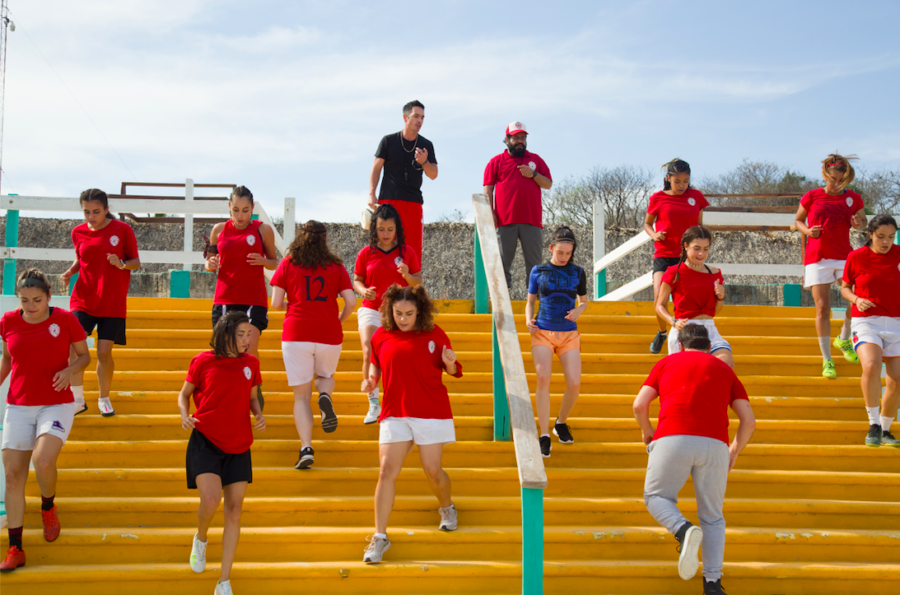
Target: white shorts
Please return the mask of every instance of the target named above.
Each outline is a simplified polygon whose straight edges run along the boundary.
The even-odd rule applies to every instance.
[[[440,444],[447,444],[455,442],[455,428],[453,419],[432,419],[405,417],[387,417],[380,422],[380,431],[379,444],[413,441],[417,445]]]
[[[883,351],[883,357],[887,358],[900,357],[900,318],[885,316],[874,316],[870,317],[851,317],[851,329],[853,346],[856,351],[861,344],[869,343],[880,346]]]
[[[337,370],[342,345],[331,345],[308,342],[282,342],[282,353],[286,371],[288,383],[291,387],[304,385],[312,381],[314,377],[331,378]]]
[[[689,324],[698,324],[706,327],[711,344],[710,353],[723,349],[731,350],[730,344],[721,336],[716,327],[713,319],[693,319],[685,321]],[[678,343],[679,331],[673,327],[668,334],[668,353],[671,354],[681,351]]]
[[[3,425],[2,449],[9,449],[23,451],[30,451],[34,450],[37,438],[42,435],[47,434],[58,437],[65,444],[73,424],[75,412],[75,402],[43,406],[24,406],[7,404]]]
[[[382,327],[382,320],[380,311],[364,307],[357,308],[358,327],[360,331],[366,326]]]
[[[804,270],[804,287],[807,288],[816,285],[831,285],[836,281],[840,281],[842,278],[846,260],[823,260],[816,263],[805,265]]]

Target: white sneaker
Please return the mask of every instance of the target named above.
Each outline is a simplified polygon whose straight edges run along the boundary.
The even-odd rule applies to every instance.
[[[369,425],[377,422],[381,413],[381,408],[379,402],[377,398],[374,399],[370,398],[369,401],[369,409],[367,414],[364,420],[364,424]]]
[[[455,531],[458,527],[457,511],[452,502],[449,507],[439,508],[439,512],[441,516],[441,522],[439,526],[439,530],[444,531]]]
[[[76,399],[74,403],[75,414],[76,416],[87,411],[88,407],[83,399],[81,400]]]
[[[233,595],[233,592],[229,581],[219,582],[217,584],[213,595]]]
[[[115,412],[110,402],[110,400],[107,396],[107,398],[98,398],[98,406],[101,416],[107,417],[114,416]]]
[[[699,561],[698,557],[699,551],[703,538],[703,533],[700,527],[691,525],[687,530],[681,544],[680,555],[678,564],[679,576],[684,580],[691,580],[696,574],[699,568]]]
[[[205,570],[206,562],[206,551],[208,542],[203,542],[198,539],[198,534],[195,534],[190,559],[191,570],[196,573],[201,573]],[[228,587],[230,594],[230,584]]]
[[[370,564],[380,563],[382,561],[384,553],[391,547],[391,542],[387,539],[376,538],[373,535],[366,538],[369,543],[365,550],[364,558],[364,562]]]

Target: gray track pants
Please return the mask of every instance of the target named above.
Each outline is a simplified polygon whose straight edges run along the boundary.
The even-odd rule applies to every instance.
[[[674,535],[687,520],[677,507],[677,494],[687,481],[688,477],[692,477],[697,504],[699,524],[703,532],[702,551],[703,572],[704,578],[713,581],[721,579],[724,559],[726,521],[723,516],[723,505],[727,482],[728,468],[730,458],[728,446],[722,441],[711,438],[687,435],[676,435],[664,437],[651,443],[648,448],[649,458],[644,491],[645,505],[653,518]]]
[[[521,242],[525,265],[525,277],[526,289],[532,268],[541,264],[542,248],[542,228],[527,224],[512,224],[498,227],[499,250],[508,287],[511,288],[511,269],[517,248],[517,244]]]

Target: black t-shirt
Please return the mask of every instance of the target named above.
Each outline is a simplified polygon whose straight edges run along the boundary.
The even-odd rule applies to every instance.
[[[428,153],[427,162],[437,164],[434,148],[432,143],[420,134],[414,142],[401,139],[401,133],[392,133],[382,138],[374,156],[385,160],[379,196],[379,200],[401,200],[423,204],[423,197],[421,189],[423,174],[423,167],[415,161],[415,148],[427,149]]]

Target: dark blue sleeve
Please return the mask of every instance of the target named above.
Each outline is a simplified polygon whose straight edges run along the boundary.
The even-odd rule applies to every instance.
[[[539,267],[535,266],[531,271],[529,276],[528,293],[536,295],[538,294],[539,282],[538,283],[539,275]]]
[[[587,292],[586,275],[584,269],[579,267],[579,279],[577,289],[577,296],[586,296]]]

